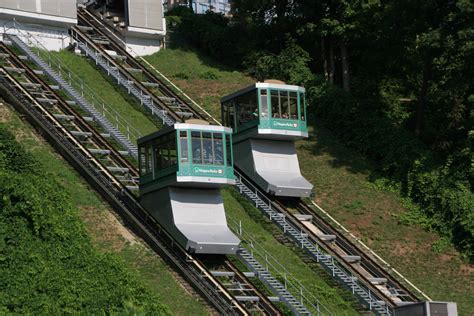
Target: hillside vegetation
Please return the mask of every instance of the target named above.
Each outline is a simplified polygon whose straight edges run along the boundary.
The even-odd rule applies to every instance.
[[[310,126],[310,138],[296,142],[300,165],[304,176],[315,186],[316,202],[377,252],[394,267],[405,275],[433,299],[457,301],[461,314],[472,314],[474,307],[471,298],[474,294],[474,281],[473,266],[463,262],[462,257],[447,240],[435,233],[426,230],[415,221],[410,220],[412,212],[417,207],[409,199],[401,197],[397,189],[387,186],[385,178],[381,177],[373,163],[361,154],[342,143],[324,124],[315,114],[309,118]],[[225,94],[229,94],[252,83],[254,79],[219,63],[193,48],[179,43],[177,48],[175,41],[172,47],[145,58],[211,113],[220,113],[219,99]],[[251,211],[251,206],[245,209],[251,218],[257,221],[274,235],[275,231],[258,216],[258,211]],[[234,214],[233,210],[242,208],[224,191],[227,212]],[[281,253],[281,260],[285,260],[286,253],[275,247],[276,251]],[[245,221],[246,216],[239,212],[236,216]],[[316,293],[332,293],[322,288]],[[203,79],[204,74],[213,73],[212,77]],[[255,229],[252,234],[260,234],[259,230]],[[183,78],[182,73],[187,73],[187,77]]]
[[[52,314],[82,312],[87,314],[114,313],[137,314],[135,313],[168,314],[168,309],[159,302],[158,298],[137,281],[136,277],[116,256],[99,252],[92,247],[90,240],[74,206],[64,188],[45,171],[40,163],[19,144],[3,125],[0,125],[0,210],[0,273],[2,277],[0,281],[0,309],[1,313],[40,314]]]
[[[167,305],[171,313],[175,315],[206,315],[210,312],[202,301],[194,294],[186,289],[179,283],[184,281],[180,280],[164,261],[125,228],[116,217],[108,204],[93,190],[87,184],[84,179],[43,140],[35,134],[30,126],[21,120],[19,116],[7,105],[0,103],[0,124],[12,134],[15,138],[38,163],[38,170],[47,170],[47,177],[51,178],[60,183],[74,208],[78,210],[78,215],[85,227],[91,242],[91,247],[102,253],[111,254],[123,262],[127,269],[127,273],[131,274],[135,280],[153,294],[154,299],[163,304]],[[86,60],[79,59],[87,64]],[[129,314],[136,312],[132,310]]]
[[[232,21],[218,14],[194,15],[189,9],[181,7],[169,13],[168,20],[174,31],[171,41],[178,36],[213,58],[227,65],[244,69],[258,79],[275,78],[294,84],[305,85],[309,93],[311,104],[310,111],[327,124],[340,139],[370,159],[377,168],[377,174],[385,177],[390,184],[420,207],[413,209],[409,221],[420,223],[427,229],[437,230],[445,239],[460,249],[468,260],[474,260],[474,154],[472,148],[474,134],[473,87],[468,78],[473,78],[474,40],[474,5],[468,0],[449,2],[427,1],[423,2],[401,1],[385,4],[379,2],[298,0],[294,1],[259,1],[237,0],[235,4],[235,14]]]

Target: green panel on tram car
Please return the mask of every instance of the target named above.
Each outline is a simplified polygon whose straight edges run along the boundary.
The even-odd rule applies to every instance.
[[[140,188],[149,191],[166,186],[179,186],[183,184],[202,184],[207,187],[233,183],[235,179],[233,170],[232,141],[232,130],[226,127],[183,123],[179,123],[138,139],[139,151]]]
[[[256,83],[256,84],[234,93],[221,99],[222,118],[225,126],[232,127],[235,135],[249,134],[258,134],[252,136],[265,135],[280,138],[294,138],[307,137],[307,131],[305,89],[302,87],[282,84],[266,83]],[[249,131],[256,127],[258,131]]]

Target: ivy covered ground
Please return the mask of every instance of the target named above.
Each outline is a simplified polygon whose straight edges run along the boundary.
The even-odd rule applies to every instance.
[[[13,110],[0,102],[0,276],[0,313],[41,314],[77,313],[88,314],[99,314],[112,312],[122,314],[152,314],[203,315],[210,314],[201,301],[183,289],[165,263],[124,228],[112,214],[108,206],[84,182],[79,175],[21,120]]]

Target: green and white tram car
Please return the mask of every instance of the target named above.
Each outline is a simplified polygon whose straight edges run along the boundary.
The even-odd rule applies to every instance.
[[[306,109],[305,88],[293,85],[287,85],[280,81],[272,80],[264,82],[258,82],[252,85],[222,98],[221,101],[222,119],[225,126],[229,126],[233,129],[235,141],[248,138],[292,140],[308,137],[306,117]]]
[[[140,157],[140,190],[144,193],[167,186],[183,186],[217,187],[227,184],[234,185],[235,181],[233,170],[232,147],[232,130],[226,127],[210,125],[206,122],[197,120],[192,123],[178,123],[141,138],[138,141]]]
[[[221,103],[222,118],[224,125],[233,129],[233,144],[235,167],[241,170],[265,191],[276,196],[291,197],[309,197],[313,187],[301,174],[294,141],[308,136],[305,89],[299,86],[289,85],[277,80],[270,80],[263,82],[259,82],[222,98]]]
[[[140,194],[142,203],[157,221],[184,247],[191,252],[213,254],[234,254],[237,250],[240,241],[229,229],[227,225],[223,203],[219,188],[225,185],[231,185],[236,184],[233,169],[232,140],[232,130],[227,127],[209,125],[206,121],[190,120],[183,123],[179,123],[138,139],[139,152]]]

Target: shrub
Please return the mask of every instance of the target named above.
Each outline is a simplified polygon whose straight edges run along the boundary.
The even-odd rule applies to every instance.
[[[126,268],[125,264],[112,254],[102,254],[93,248],[78,214],[65,190],[52,176],[45,173],[40,163],[19,144],[5,128],[0,127],[0,273],[0,314],[69,314],[73,313],[90,314],[118,313],[123,314],[169,314],[167,308],[158,302],[158,298],[152,294],[137,281],[137,277]]]
[[[469,160],[464,156],[456,155],[443,160],[438,157],[408,131],[394,123],[377,110],[377,106],[368,102],[363,104],[359,102],[349,94],[334,86],[323,83],[310,87],[309,92],[316,115],[330,124],[334,133],[352,147],[356,148],[370,158],[381,172],[401,184],[402,192],[419,205],[424,215],[428,217],[430,226],[452,241],[472,262],[474,258],[474,195],[470,184],[471,174],[470,166],[464,162]],[[406,214],[403,220],[408,220]]]

